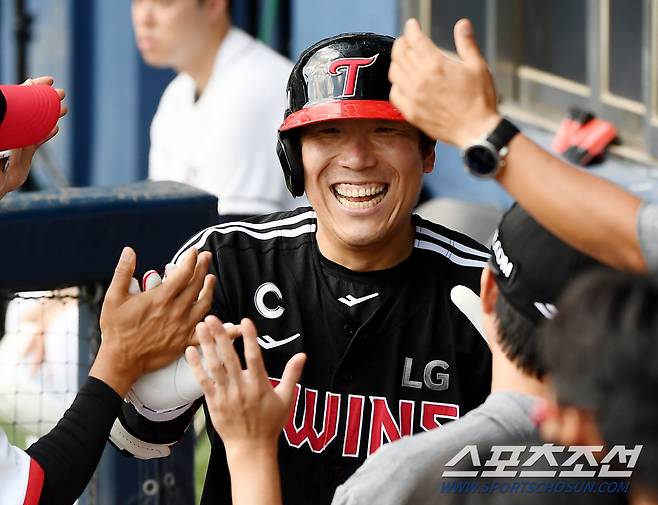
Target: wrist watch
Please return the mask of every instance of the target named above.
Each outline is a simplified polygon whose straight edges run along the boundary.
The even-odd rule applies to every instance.
[[[514,136],[519,133],[519,129],[508,120],[503,118],[494,129],[489,134],[465,147],[462,153],[462,160],[469,173],[477,177],[484,178],[494,178],[504,164],[504,159],[508,151],[507,146]]]

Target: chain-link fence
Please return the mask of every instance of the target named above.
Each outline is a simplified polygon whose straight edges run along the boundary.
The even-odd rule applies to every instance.
[[[24,447],[36,438],[48,432],[56,424],[73,400],[79,388],[80,378],[86,376],[99,342],[99,331],[80,334],[79,321],[80,305],[84,305],[83,312],[97,313],[98,300],[94,300],[87,289],[72,287],[63,290],[10,293],[1,293],[0,302],[4,308],[0,346],[0,421],[11,440],[17,445]]]
[[[0,263],[3,267],[0,277],[0,425],[15,445],[26,448],[33,439],[47,432],[57,423],[84,381],[100,343],[99,318],[102,300],[122,248],[130,244],[137,252],[136,276],[151,268],[162,268],[177,250],[191,235],[217,222],[217,197],[180,184],[167,182],[143,182],[114,188],[62,188],[56,191],[9,195],[0,202],[0,236],[4,241],[0,253]],[[190,433],[185,441],[176,445],[171,456],[157,460],[142,461],[124,457],[112,447],[107,447],[92,481],[80,500],[80,505],[188,505],[194,502],[193,457],[193,437]]]

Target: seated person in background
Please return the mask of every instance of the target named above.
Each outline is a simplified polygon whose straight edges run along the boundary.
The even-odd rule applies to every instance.
[[[163,93],[150,129],[149,178],[156,180],[171,180],[186,183],[217,195],[221,222],[237,220],[248,215],[262,214],[294,208],[296,204],[287,192],[279,171],[275,152],[277,127],[285,110],[285,83],[292,67],[291,62],[262,43],[231,24],[228,0],[132,0],[132,19],[138,48],[146,64],[158,67],[172,67],[178,74]]]

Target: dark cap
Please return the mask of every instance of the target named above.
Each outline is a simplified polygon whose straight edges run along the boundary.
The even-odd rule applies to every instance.
[[[391,86],[388,75],[394,38],[372,33],[347,33],[325,39],[313,45],[301,54],[291,73],[287,87],[288,104],[283,124],[279,127],[280,132],[320,122],[336,119],[380,119],[404,121],[403,115],[389,102],[389,94]]]
[[[503,216],[492,240],[490,266],[494,273],[499,290],[514,308],[534,322],[538,322],[545,318],[551,319],[557,312],[555,304],[562,292],[575,277],[587,270],[600,265],[596,260],[580,252],[563,242],[539,224],[519,204],[514,204]]]

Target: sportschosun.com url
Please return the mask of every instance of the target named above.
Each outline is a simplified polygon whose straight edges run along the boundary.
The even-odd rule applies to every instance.
[[[558,479],[554,481],[543,482],[528,481],[520,482],[485,482],[471,480],[442,482],[440,487],[441,493],[450,494],[486,494],[490,493],[513,494],[548,494],[555,493],[578,494],[596,493],[605,494],[628,493],[630,483],[623,481],[607,481],[589,480],[577,482]]]

